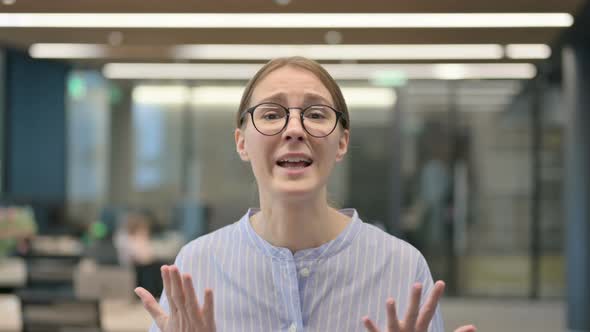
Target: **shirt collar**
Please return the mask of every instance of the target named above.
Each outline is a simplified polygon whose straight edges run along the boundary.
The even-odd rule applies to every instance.
[[[250,208],[244,216],[239,220],[239,231],[246,235],[250,242],[264,254],[274,258],[286,260],[314,260],[331,256],[339,252],[349,246],[361,229],[362,222],[359,217],[356,209],[345,209],[339,210],[339,212],[350,217],[351,220],[345,229],[334,239],[317,247],[301,250],[293,254],[289,249],[272,245],[257,234],[251,224],[249,218],[261,210],[257,208]]]

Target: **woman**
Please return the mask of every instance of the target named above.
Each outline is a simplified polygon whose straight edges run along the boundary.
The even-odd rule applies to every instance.
[[[360,220],[355,210],[336,210],[327,204],[327,182],[333,167],[346,156],[349,140],[349,119],[346,105],[338,85],[318,63],[302,57],[273,59],[260,69],[247,85],[237,114],[236,147],[241,160],[250,164],[258,185],[260,209],[251,209],[237,222],[189,243],[179,253],[174,266],[162,266],[162,274],[165,290],[159,305],[151,294],[139,287],[136,292],[155,321],[152,330],[173,331],[288,331],[378,331],[377,326],[387,325],[390,331],[444,331],[437,303],[444,290],[444,282],[433,283],[426,263],[418,251],[408,244]],[[196,295],[204,293],[204,305],[200,305]],[[405,314],[403,321],[397,319],[396,310]],[[474,331],[473,326],[465,326],[459,331]]]

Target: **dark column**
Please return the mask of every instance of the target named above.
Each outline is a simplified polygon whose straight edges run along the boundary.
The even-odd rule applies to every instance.
[[[543,87],[541,78],[531,81],[530,88],[531,99],[530,111],[531,117],[530,121],[531,143],[531,185],[530,228],[530,264],[531,272],[530,276],[529,295],[529,299],[538,299],[540,290],[541,234],[540,226],[541,220],[541,196],[542,190],[541,167],[542,132],[541,105],[541,91]]]
[[[130,204],[129,197],[132,197],[132,192],[134,176],[133,171],[133,163],[134,149],[133,134],[132,103],[131,99],[132,91],[131,86],[120,84],[122,98],[117,104],[113,105],[111,115],[111,124],[110,165],[109,172],[110,176],[109,189],[109,204],[124,206]]]
[[[402,163],[403,134],[402,136],[403,114],[406,100],[405,96],[406,90],[402,87],[395,90],[397,100],[391,113],[390,132],[392,154],[391,173],[391,196],[392,200],[390,206],[390,213],[391,219],[386,226],[389,233],[397,236],[401,236],[402,206],[404,191],[401,167]]]
[[[66,78],[69,67],[63,63],[33,59],[23,53],[16,51],[8,51],[6,58],[6,78],[5,141],[4,194],[16,203],[33,205],[41,233],[52,229],[60,222],[66,198],[66,126],[65,96]]]
[[[4,50],[0,49],[0,174],[4,174],[5,161],[4,146],[4,139],[5,141],[4,132],[6,131],[5,126],[5,107],[7,106],[6,97],[6,90],[5,86],[6,80],[6,75],[5,54]],[[0,193],[4,193],[4,177],[0,175]]]
[[[564,192],[567,235],[566,245],[567,261],[567,328],[572,331],[590,331],[590,158],[590,46],[572,43],[563,49],[563,74],[566,120]]]
[[[9,51],[7,59],[7,80],[6,84],[7,94],[7,118],[8,148],[6,188],[7,193],[17,196],[44,199],[65,199],[66,122],[65,101],[65,84],[67,69],[65,65],[51,62],[34,60],[23,54],[13,51]]]

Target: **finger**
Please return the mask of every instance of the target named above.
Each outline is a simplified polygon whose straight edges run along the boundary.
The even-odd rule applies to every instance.
[[[171,266],[169,271],[171,279],[172,288],[171,292],[178,309],[179,319],[181,321],[181,325],[190,324],[191,318],[193,316],[186,302],[186,299],[184,295],[184,289],[179,269],[175,266]]]
[[[161,269],[161,273],[165,291],[168,301],[170,308],[170,315],[175,315],[178,309],[176,302],[173,296],[172,295],[172,284],[170,276],[170,267],[166,265],[163,265]]]
[[[415,283],[412,288],[411,293],[409,306],[406,313],[404,321],[404,326],[413,330],[415,326],[418,315],[419,305],[421,296],[422,288],[422,284],[418,283]]]
[[[362,318],[362,320],[367,331],[372,332],[379,332],[379,330],[376,326],[371,320],[368,316],[366,316]]]
[[[177,305],[181,305],[185,303],[184,298],[183,287],[181,279],[179,269],[175,266],[171,266],[169,270],[171,283],[171,289],[172,295],[177,301]]]
[[[184,296],[186,300],[187,313],[191,321],[199,328],[204,328],[205,323],[204,322],[201,312],[196,293],[195,293],[193,285],[191,275],[187,274],[182,275],[182,280],[184,292]]]
[[[171,283],[171,292],[175,302],[178,310],[182,310],[184,315],[186,312],[186,306],[182,283],[179,271],[176,266],[171,266],[169,270],[170,277]]]
[[[212,330],[215,330],[214,307],[213,296],[213,291],[210,289],[205,289],[205,291],[203,313],[206,325]]]
[[[426,331],[433,317],[437,307],[438,303],[444,292],[445,288],[445,283],[442,281],[437,281],[426,302],[421,308],[416,327],[417,331]]]
[[[144,307],[148,312],[152,318],[156,323],[157,326],[162,330],[168,317],[167,313],[164,311],[155,299],[150,292],[141,287],[138,287],[134,290],[136,295],[140,298]]]
[[[397,332],[401,330],[398,319],[395,305],[395,301],[391,298],[389,298],[386,303],[387,319],[388,319],[387,324],[388,332]]]
[[[467,326],[462,326],[456,329],[454,332],[476,332],[477,330],[476,326],[472,325],[465,325]]]

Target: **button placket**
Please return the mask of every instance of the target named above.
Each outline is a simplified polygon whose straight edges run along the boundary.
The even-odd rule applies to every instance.
[[[301,304],[299,291],[298,268],[292,256],[290,256],[281,268],[281,277],[284,281],[282,285],[284,291],[283,295],[289,317],[290,324],[287,329],[288,332],[297,332],[303,326],[301,308]]]

